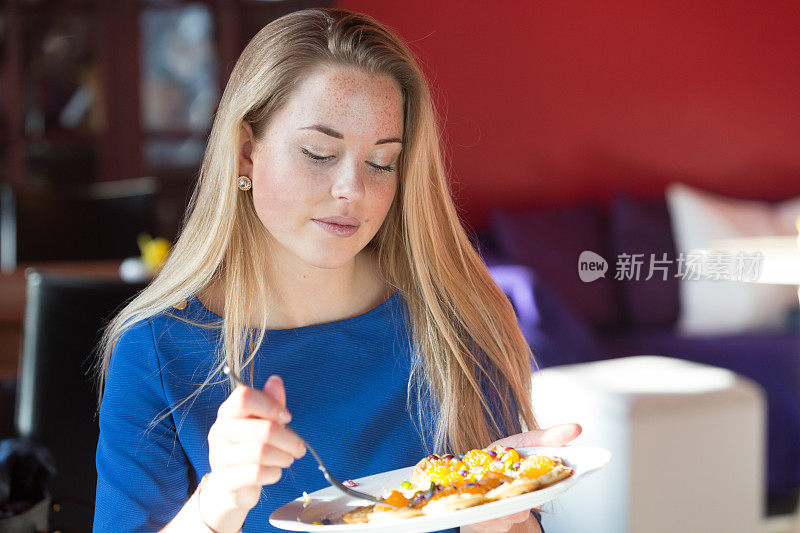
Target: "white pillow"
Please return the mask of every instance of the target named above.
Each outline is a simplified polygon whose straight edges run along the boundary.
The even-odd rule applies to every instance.
[[[734,238],[779,235],[797,235],[794,222],[800,214],[800,197],[773,204],[765,202],[731,199],[681,184],[670,184],[666,190],[666,197],[678,254],[707,246],[713,240]],[[790,286],[768,285],[736,281],[706,281],[682,279],[680,285],[680,307],[678,331],[690,335],[729,334],[750,331],[776,329],[784,326],[788,309],[799,306],[797,288]]]

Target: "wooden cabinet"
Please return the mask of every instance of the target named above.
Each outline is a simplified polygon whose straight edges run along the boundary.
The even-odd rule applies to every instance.
[[[78,184],[154,176],[162,182],[161,233],[168,237],[174,236],[192,182],[197,174],[216,105],[236,59],[250,38],[268,22],[292,10],[331,4],[325,1],[202,0],[193,2],[173,0],[0,0],[0,182],[8,182],[16,190],[60,188]]]

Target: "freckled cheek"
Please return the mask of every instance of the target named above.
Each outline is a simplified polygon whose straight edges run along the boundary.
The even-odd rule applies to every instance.
[[[268,188],[263,188],[254,194],[254,203],[255,209],[259,217],[266,226],[269,227],[278,221],[284,219],[286,214],[290,213],[295,209],[294,202],[289,198],[283,196]]]
[[[308,211],[313,204],[308,198],[310,193],[308,185],[301,179],[294,179],[291,175],[284,179],[276,179],[264,178],[255,183],[253,187],[253,198],[255,210],[264,225],[271,231],[276,231],[282,228],[290,228],[300,224],[312,214]],[[295,174],[295,178],[300,177]]]
[[[369,216],[369,226],[377,230],[388,212],[393,202],[397,189],[397,184],[396,180],[389,180],[374,184],[369,196],[374,199],[373,207]]]

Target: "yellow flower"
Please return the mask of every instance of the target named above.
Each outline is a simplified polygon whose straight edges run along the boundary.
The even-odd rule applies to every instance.
[[[146,268],[153,274],[158,271],[168,256],[172,245],[165,239],[160,237],[152,238],[147,234],[140,234],[138,238],[138,245],[141,252],[142,261]]]

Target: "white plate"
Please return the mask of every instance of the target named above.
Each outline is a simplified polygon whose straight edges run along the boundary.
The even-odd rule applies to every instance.
[[[490,520],[544,504],[567,490],[589,474],[605,466],[612,455],[607,449],[585,446],[565,446],[561,447],[539,447],[517,448],[521,455],[526,456],[533,454],[560,456],[566,465],[574,470],[573,475],[549,487],[509,498],[439,515],[423,516],[383,523],[348,524],[341,522],[325,525],[314,525],[313,522],[324,518],[335,519],[351,508],[370,503],[363,500],[357,500],[329,487],[310,494],[311,502],[305,509],[302,496],[276,510],[270,517],[270,523],[274,526],[285,530],[316,532],[367,531],[371,533],[397,531],[398,525],[407,533],[435,531]],[[409,479],[413,466],[357,479],[357,490],[379,496],[386,490],[396,489],[404,481]]]

